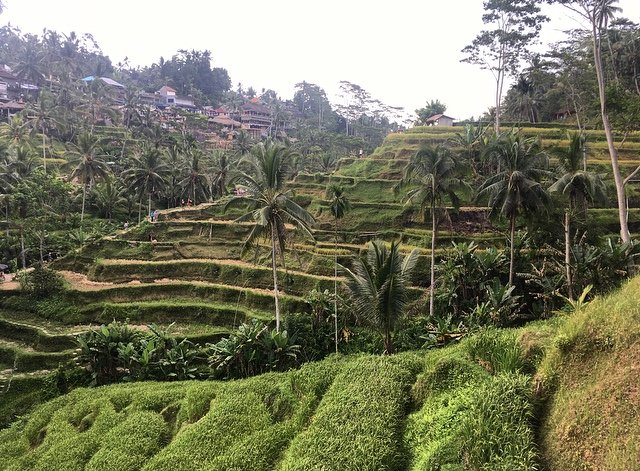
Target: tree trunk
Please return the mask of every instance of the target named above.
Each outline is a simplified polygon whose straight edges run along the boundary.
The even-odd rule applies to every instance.
[[[432,214],[432,226],[431,249],[430,276],[430,297],[429,308],[430,318],[433,319],[434,313],[434,295],[435,273],[435,255],[436,233],[436,227],[435,200],[432,200],[431,210]]]
[[[628,243],[631,239],[626,218],[626,200],[624,184],[620,169],[611,126],[608,115],[606,103],[605,86],[601,54],[600,33],[598,30],[597,18],[592,18],[592,35],[594,62],[598,85],[601,115],[611,161],[612,168],[616,189],[616,194],[618,206],[618,213],[620,225],[620,232],[621,238],[624,243]]]
[[[394,353],[395,352],[392,340],[392,335],[391,331],[388,327],[384,334],[384,340],[383,338],[384,348],[384,354],[385,354],[389,355]]]
[[[44,123],[42,126],[42,137],[43,157],[43,161],[44,173],[46,176],[47,171],[46,160],[46,147],[45,134]]]
[[[569,209],[566,209],[564,217],[564,225],[565,247],[565,266],[568,296],[570,300],[573,300],[573,292],[571,270],[571,257],[570,226],[570,213]]]
[[[20,251],[22,266],[23,270],[26,270],[26,257],[25,252],[24,233],[24,229],[21,225],[20,232],[20,234],[21,252]]]
[[[141,222],[141,217],[142,199],[142,194],[139,200],[139,204],[138,219],[138,224],[142,223]]]
[[[510,226],[510,256],[509,275],[509,279],[508,286],[513,286],[514,270],[514,266],[515,254],[514,247],[515,227],[516,217],[514,213],[511,217]]]
[[[83,192],[82,199],[81,218],[81,225],[82,227],[84,216],[85,210],[86,190],[86,185],[87,184],[83,183]]]
[[[280,330],[280,311],[278,291],[278,285],[276,263],[276,239],[275,226],[272,222],[271,227],[272,251],[272,269],[273,273],[274,293],[275,310],[276,324],[276,331],[279,332]]]
[[[151,221],[151,193],[149,193],[148,196],[148,213]]]
[[[335,221],[334,236],[334,317],[335,339],[335,353],[338,353],[338,319],[337,296],[337,260],[338,238],[338,219],[337,217],[333,220]]]

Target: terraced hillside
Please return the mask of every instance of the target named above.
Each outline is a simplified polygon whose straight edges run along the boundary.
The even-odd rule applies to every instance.
[[[467,469],[516,470],[635,469],[640,438],[637,416],[636,375],[640,278],[634,279],[618,292],[597,300],[575,314],[532,324],[517,330],[487,330],[445,349],[388,356],[336,356],[284,373],[274,373],[232,382],[204,381],[124,384],[91,389],[78,389],[41,406],[26,418],[0,432],[0,470],[194,470],[306,470],[313,469],[380,470]]]
[[[199,342],[214,340],[249,318],[268,320],[273,316],[272,280],[268,245],[259,246],[242,256],[242,245],[251,225],[234,223],[239,211],[223,212],[221,203],[210,203],[188,208],[162,210],[158,222],[148,222],[94,242],[50,265],[63,274],[69,287],[64,294],[64,308],[44,303],[26,305],[15,302],[15,296],[2,296],[0,318],[6,327],[0,331],[0,361],[3,368],[18,374],[49,370],[71,356],[69,336],[104,322],[127,319],[141,327],[152,322],[165,326],[172,324],[172,332]],[[280,269],[283,312],[309,312],[309,307],[304,298],[313,290],[333,290],[334,255],[341,264],[349,265],[351,258],[362,252],[370,239],[401,240],[405,253],[418,246],[423,254],[414,278],[415,298],[421,297],[428,281],[430,226],[421,220],[416,207],[404,203],[402,194],[394,191],[409,157],[424,143],[436,143],[453,137],[461,128],[430,127],[413,129],[401,134],[391,134],[373,155],[359,159],[343,158],[333,174],[298,174],[289,185],[297,202],[308,209],[317,219],[314,241],[296,238],[285,254],[286,268]],[[480,247],[504,244],[504,228],[487,221],[485,209],[472,206],[468,204],[450,214],[450,219],[440,229],[436,257],[442,257],[453,243],[473,239]],[[331,183],[341,184],[353,207],[339,223],[338,245],[334,241],[334,222],[328,210],[326,190]],[[620,137],[621,157],[630,167],[639,164],[640,133]],[[588,165],[606,167],[604,160],[604,137],[601,132],[591,131],[588,136]],[[589,212],[592,223],[604,233],[616,234],[616,212],[608,209],[593,209]],[[523,132],[541,137],[548,147],[567,137],[563,128],[528,128]],[[640,231],[640,211],[635,208],[630,211],[630,228]],[[66,341],[41,342],[50,335],[65,337]]]

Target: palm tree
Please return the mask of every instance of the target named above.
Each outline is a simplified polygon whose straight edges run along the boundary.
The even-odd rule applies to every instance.
[[[191,158],[188,162],[186,168],[186,176],[178,183],[180,185],[191,199],[194,205],[199,198],[202,201],[206,200],[208,196],[208,182],[205,173],[201,168],[199,152],[194,150],[188,153],[191,154]]]
[[[271,240],[271,252],[274,292],[276,324],[276,330],[280,331],[280,310],[278,294],[278,282],[276,266],[276,260],[278,252],[283,260],[287,236],[285,223],[292,223],[313,239],[310,227],[316,221],[310,214],[291,199],[291,195],[286,189],[286,182],[293,159],[293,155],[289,148],[271,140],[253,146],[252,152],[241,160],[240,165],[247,165],[249,170],[241,174],[237,179],[241,193],[231,198],[225,206],[225,212],[228,207],[244,202],[249,204],[250,211],[238,218],[236,222],[252,221],[255,223],[244,244],[243,251],[261,236],[268,236]]]
[[[114,210],[120,205],[124,203],[125,199],[122,195],[122,189],[113,178],[108,178],[103,182],[95,185],[93,189],[94,203],[101,213],[108,218],[108,221],[111,222]]]
[[[330,211],[334,218],[334,316],[335,338],[335,351],[338,352],[338,319],[337,296],[338,262],[337,263],[338,251],[338,220],[344,217],[347,211],[351,210],[351,205],[344,193],[344,189],[338,185],[330,185],[327,190],[327,195],[330,199]]]
[[[342,267],[347,278],[346,285],[351,294],[354,312],[379,330],[383,338],[384,346],[384,353],[389,354],[394,352],[392,337],[397,322],[403,314],[409,299],[408,289],[412,272],[418,257],[418,252],[415,248],[408,256],[404,257],[400,254],[399,243],[393,242],[388,250],[382,241],[373,241],[369,243],[366,255],[363,259],[354,259],[352,270]]]
[[[146,147],[143,151],[132,159],[131,167],[122,174],[127,183],[139,193],[139,208],[140,210],[142,205],[142,196],[146,193],[148,196],[148,214],[151,214],[151,204],[152,196],[162,189],[166,182],[165,178],[168,174],[170,169],[162,160],[160,151],[154,147]],[[141,211],[139,210],[139,222],[141,218]]]
[[[165,189],[169,202],[169,206],[177,207],[180,199],[180,177],[185,166],[185,159],[179,146],[175,144],[164,149],[165,159],[169,169],[166,178],[166,184]]]
[[[571,243],[570,239],[571,227],[571,217],[577,212],[585,214],[589,203],[606,201],[606,187],[599,175],[586,171],[582,168],[584,139],[582,135],[578,132],[569,135],[569,147],[554,150],[560,161],[559,170],[561,177],[549,187],[549,191],[560,193],[568,197],[568,206],[564,211],[565,259],[565,266],[568,294],[569,299],[573,299],[573,292],[571,270]]]
[[[8,123],[3,124],[0,128],[0,137],[7,142],[10,147],[22,147],[20,146],[32,147],[31,139],[32,135],[32,130],[29,125],[29,123],[24,119],[22,115],[16,115],[11,118]]]
[[[34,129],[39,129],[42,135],[42,152],[44,173],[47,174],[46,159],[46,146],[47,128],[54,122],[53,113],[55,110],[56,106],[52,96],[51,96],[43,89],[40,93],[37,104],[32,105],[28,108],[28,112],[34,116],[33,125]]]
[[[81,183],[83,191],[82,196],[81,225],[84,218],[87,187],[91,188],[92,184],[98,180],[107,178],[109,174],[109,169],[107,165],[98,154],[100,141],[96,136],[90,133],[83,133],[78,136],[77,143],[71,145],[71,149],[68,154],[69,158],[66,165],[73,169],[69,177],[71,180],[76,179]]]
[[[417,202],[424,217],[429,210],[431,217],[431,227],[432,231],[431,244],[430,291],[430,317],[434,315],[435,260],[435,252],[437,232],[438,212],[446,212],[444,205],[444,198],[448,197],[452,205],[457,208],[459,204],[458,191],[469,188],[459,176],[460,168],[449,149],[441,145],[436,146],[424,146],[415,154],[405,169],[400,186],[418,185],[407,193],[407,203]]]
[[[213,164],[211,170],[211,196],[214,198],[219,198],[224,196],[227,192],[227,181],[232,168],[233,163],[226,151],[220,150],[216,150],[213,156]]]
[[[525,138],[513,132],[499,136],[490,145],[489,153],[498,160],[501,170],[484,181],[478,191],[477,198],[488,196],[491,217],[499,216],[507,218],[510,223],[510,253],[509,286],[513,286],[515,252],[514,251],[514,241],[517,215],[522,214],[526,216],[534,214],[546,209],[549,205],[550,199],[548,194],[540,183],[541,179],[550,174],[546,169],[548,162],[546,155],[541,151],[539,143],[535,138]]]

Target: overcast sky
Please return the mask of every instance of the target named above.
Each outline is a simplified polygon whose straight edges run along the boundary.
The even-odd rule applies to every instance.
[[[386,104],[405,107],[410,113],[430,99],[438,99],[448,106],[447,114],[459,119],[480,115],[492,104],[494,83],[491,73],[461,62],[461,51],[482,28],[482,0],[400,0],[380,2],[369,0],[325,0],[318,2],[299,0],[245,0],[241,2],[186,0],[176,1],[152,0],[3,0],[6,8],[0,19],[1,24],[10,23],[25,32],[41,33],[44,27],[63,33],[91,33],[115,65],[127,56],[131,65],[149,65],[162,57],[169,58],[179,49],[211,50],[215,66],[227,68],[235,90],[238,82],[255,89],[272,88],[284,99],[292,98],[295,84],[303,80],[321,85],[331,96],[337,92],[339,80],[346,80],[357,83]],[[560,31],[579,26],[563,8],[547,11],[551,19],[542,32],[544,41],[555,41],[563,37]],[[640,23],[640,0],[619,0],[625,17]]]

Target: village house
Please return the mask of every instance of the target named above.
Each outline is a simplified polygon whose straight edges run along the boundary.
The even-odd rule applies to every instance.
[[[266,134],[272,123],[271,113],[269,109],[259,102],[257,98],[253,98],[248,102],[242,105],[240,109],[240,120],[243,125],[243,128],[255,139],[260,139],[264,133]]]
[[[194,97],[177,95],[176,90],[169,86],[165,85],[156,92],[157,98],[156,103],[158,107],[163,108],[177,107],[192,111],[197,110],[193,98]]]
[[[453,126],[454,118],[452,118],[443,114],[437,114],[430,117],[426,120],[426,126]]]

